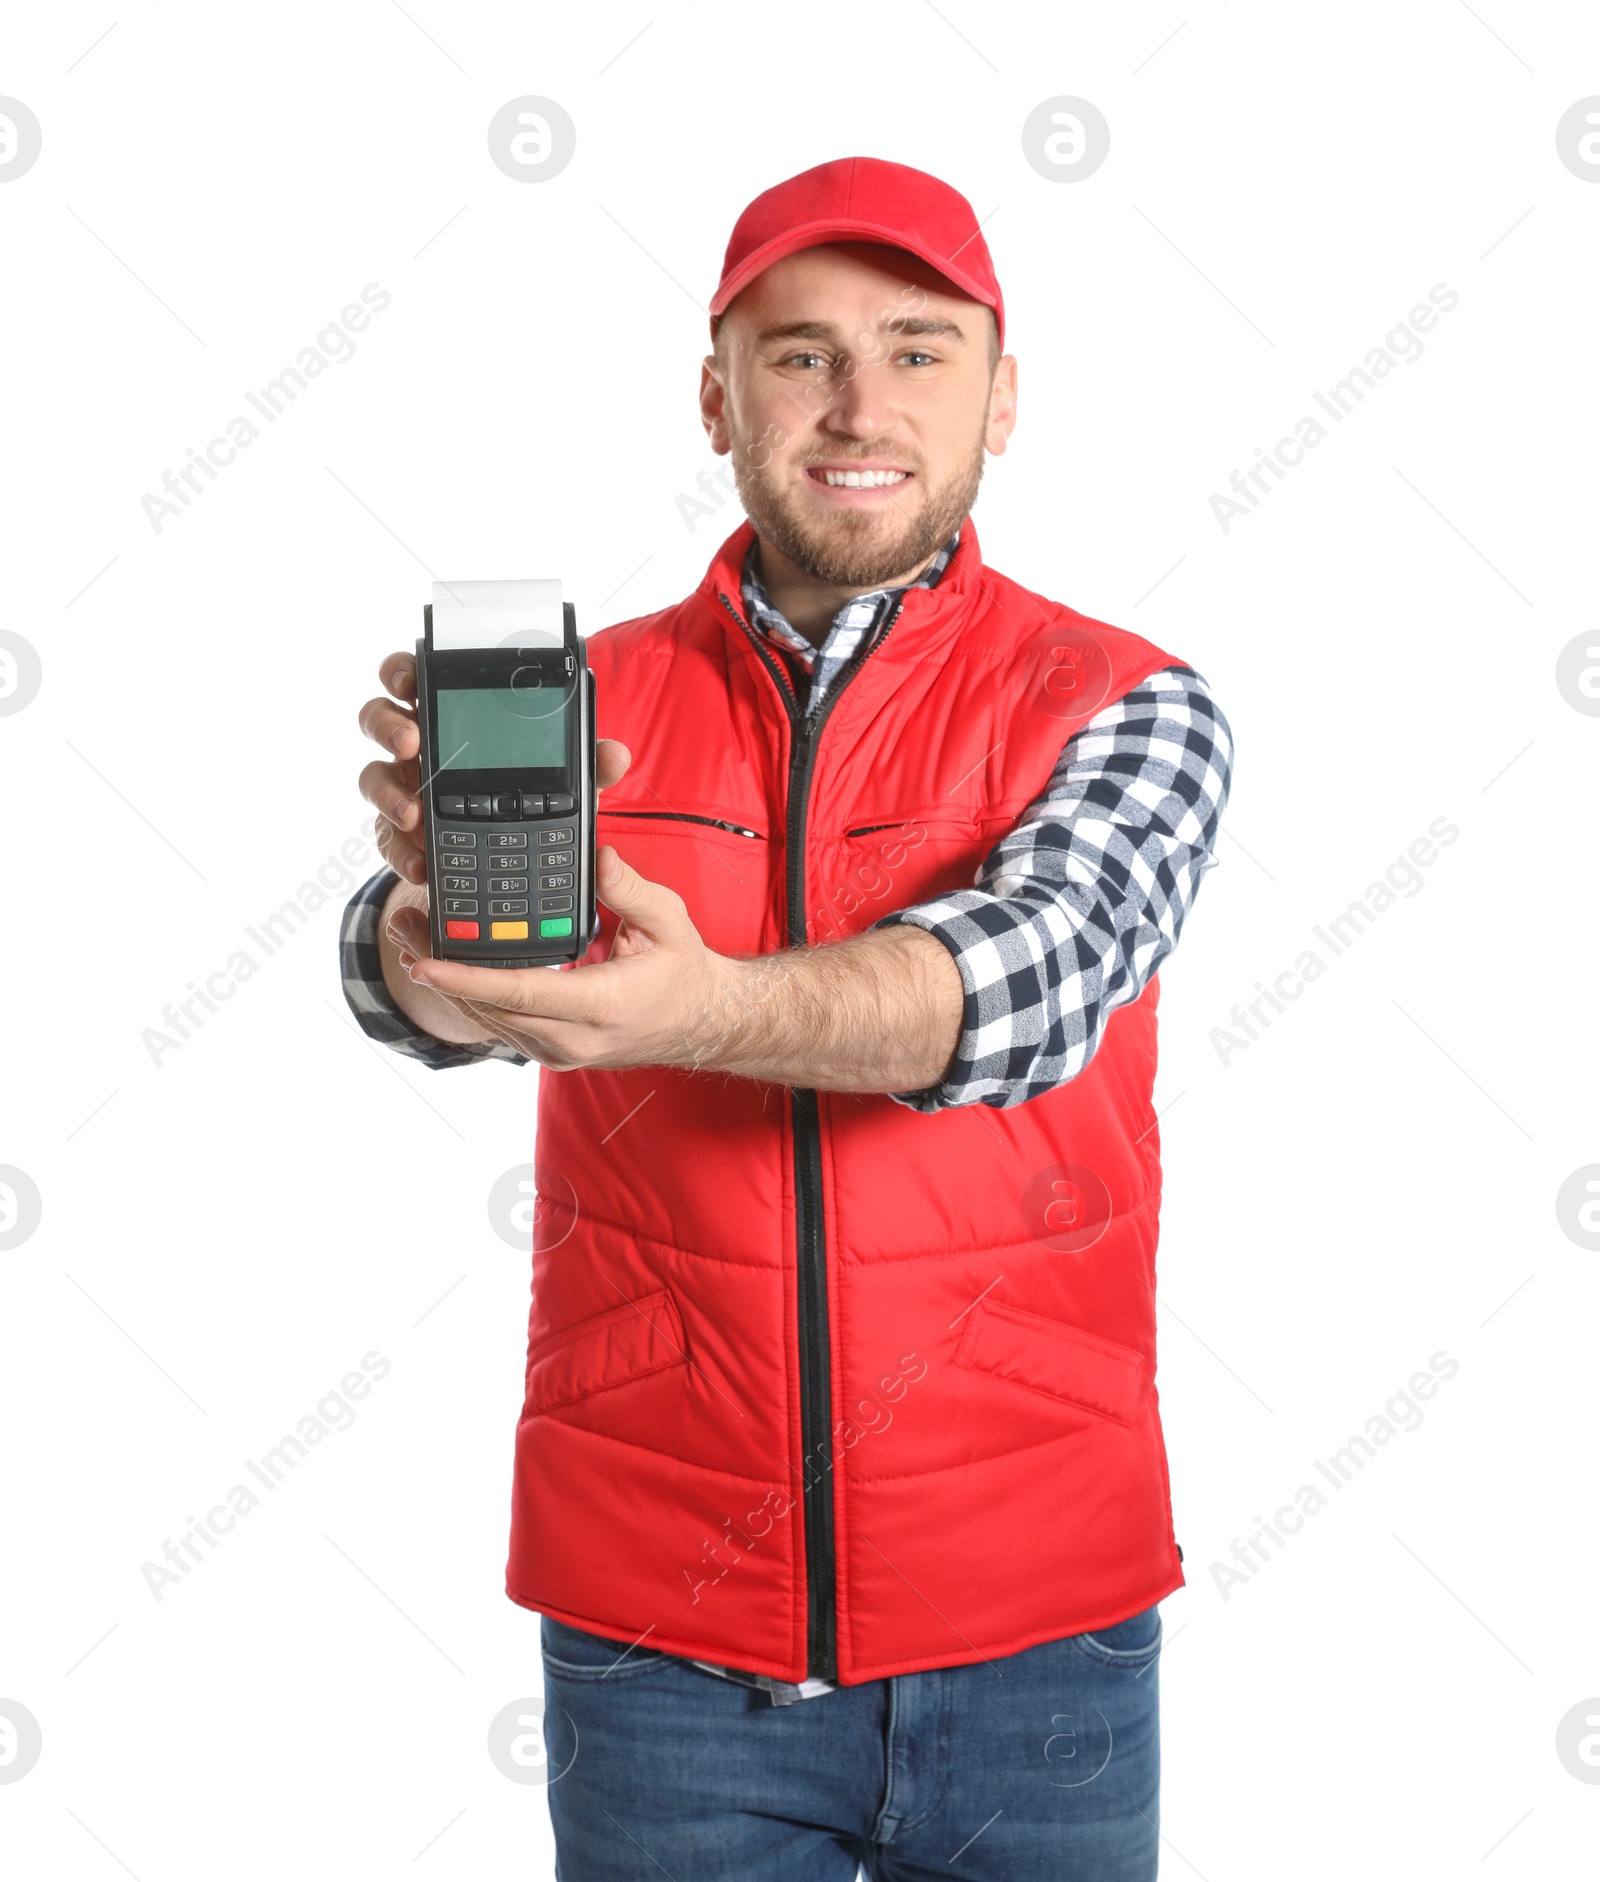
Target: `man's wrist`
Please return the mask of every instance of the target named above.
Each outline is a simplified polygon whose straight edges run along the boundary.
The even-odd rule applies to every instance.
[[[427,911],[427,890],[397,875],[380,909],[377,927],[377,940],[384,983],[395,1004],[409,1017],[416,1018],[414,996],[418,989],[399,965],[397,947],[388,932],[389,923],[398,909],[415,907]]]
[[[761,1014],[792,963],[792,955],[778,954],[751,957],[725,956],[706,949],[699,997],[694,1002],[692,1023],[685,1033],[682,1052],[674,1059],[681,1069],[696,1071],[728,1071],[752,1076],[751,1066],[760,1056],[760,1044],[751,1036]]]
[[[404,909],[428,910],[427,886],[410,883],[398,875],[380,914],[377,937],[384,983],[393,1001],[410,1021],[434,1038],[453,1045],[479,1045],[494,1041],[499,1036],[469,1017],[457,1003],[433,989],[413,981],[399,961],[399,950],[388,932],[388,924],[397,911]]]

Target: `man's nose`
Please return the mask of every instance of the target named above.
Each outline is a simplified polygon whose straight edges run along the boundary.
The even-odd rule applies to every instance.
[[[880,435],[890,428],[894,416],[893,389],[880,365],[874,362],[857,358],[847,358],[837,371],[825,419],[827,428],[852,436],[866,438]]]

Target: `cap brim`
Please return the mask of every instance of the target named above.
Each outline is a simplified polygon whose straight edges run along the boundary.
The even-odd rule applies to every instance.
[[[867,222],[833,219],[789,228],[752,252],[721,282],[708,307],[711,315],[718,316],[755,277],[779,260],[802,250],[836,241],[861,241],[893,247],[914,255],[952,282],[965,296],[997,311],[989,294],[958,262],[909,241],[898,231]]]

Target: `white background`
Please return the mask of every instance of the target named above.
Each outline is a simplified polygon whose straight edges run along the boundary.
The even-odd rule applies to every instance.
[[[363,828],[355,715],[384,652],[414,639],[430,576],[560,575],[588,630],[679,598],[738,519],[733,501],[692,532],[675,502],[711,464],[694,404],[707,301],[734,215],[760,187],[843,153],[888,156],[944,175],[984,217],[1021,363],[1021,421],[977,508],[986,558],[1024,583],[1153,638],[1211,681],[1239,747],[1221,854],[1163,980],[1162,1395],[1189,1586],[1165,1603],[1163,1876],[1591,1875],[1600,1792],[1561,1767],[1557,1721],[1600,1690],[1593,1510],[1597,1261],[1557,1224],[1557,1188],[1600,1155],[1594,1093],[1595,756],[1600,727],[1557,691],[1557,653],[1595,623],[1595,322],[1600,191],[1557,160],[1557,119],[1600,85],[1600,17],[1576,6],[1205,4],[1070,11],[957,4],[823,10],[350,3],[245,9],[133,0],[14,13],[0,81],[44,126],[38,165],[0,190],[5,350],[3,624],[38,649],[43,689],[1,727],[6,1057],[0,1156],[39,1186],[42,1226],[0,1257],[0,1690],[41,1721],[43,1758],[0,1796],[0,1862],[17,1878],[549,1874],[545,1793],[502,1778],[484,1749],[490,1717],[539,1685],[536,1620],[501,1593],[528,1277],[485,1213],[493,1179],[531,1156],[536,1075],[500,1065],[432,1075],[365,1042],[338,996],[335,896],[189,1040],[154,1063],[141,1034]],[[393,1368],[338,1432],[158,1604],[140,1568],[373,1349]],[[1460,305],[1252,514],[1224,533],[1208,503],[1442,281]],[[1303,1532],[1225,1601],[1210,1570],[1440,1349],[1460,1373]],[[374,281],[393,296],[356,345],[158,534],[139,504]],[[1441,816],[1461,836],[1289,1012],[1223,1065],[1212,1032]],[[556,98],[578,126],[571,167],[531,187],[490,164],[487,121],[520,93]],[[1022,120],[1057,93],[1092,99],[1112,126],[1104,168],[1063,185],[1023,161]]]

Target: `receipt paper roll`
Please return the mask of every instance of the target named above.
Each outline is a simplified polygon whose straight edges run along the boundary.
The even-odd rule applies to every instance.
[[[435,582],[432,589],[432,645],[436,650],[448,651],[498,647],[563,646],[564,640],[562,585],[559,580],[530,579]]]

